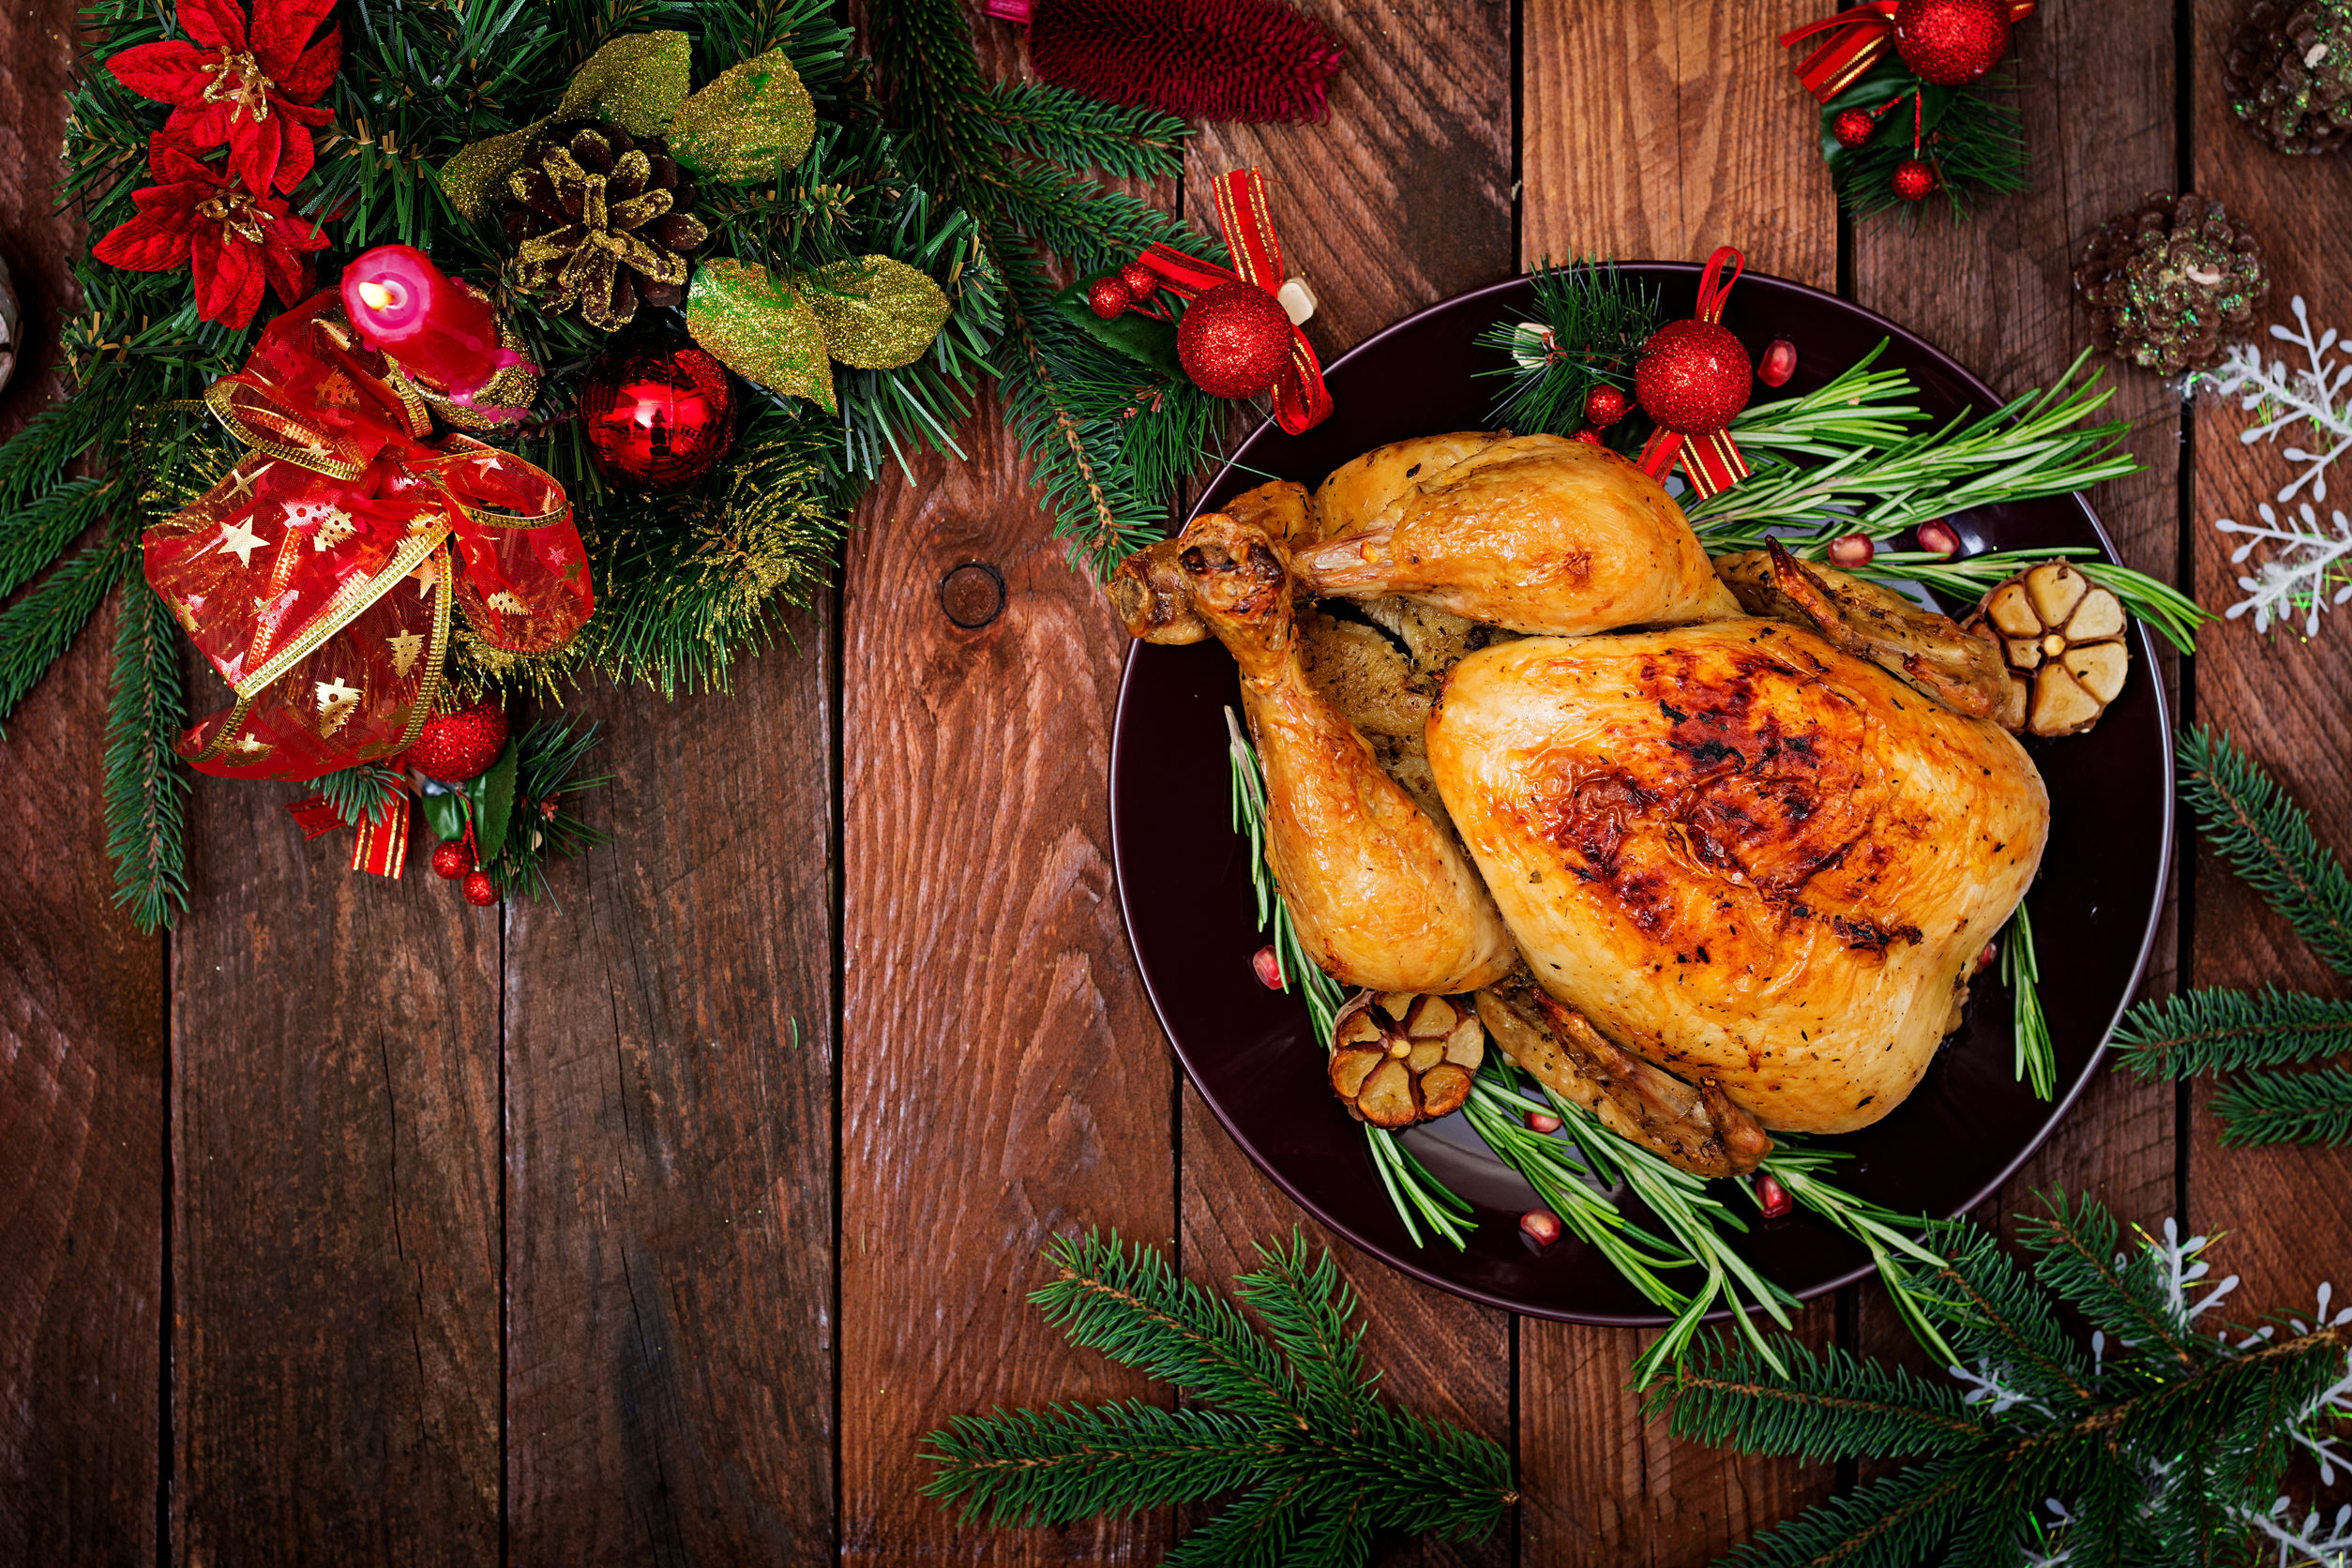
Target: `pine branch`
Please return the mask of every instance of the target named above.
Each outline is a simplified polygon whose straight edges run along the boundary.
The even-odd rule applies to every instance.
[[[115,905],[128,908],[141,931],[169,925],[187,902],[183,843],[185,802],[190,785],[172,748],[186,721],[174,626],[166,606],[143,581],[130,581],[119,600],[104,756],[102,790],[109,854],[115,867]]]
[[[25,694],[65,652],[108,594],[136,561],[135,550],[118,539],[107,538],[90,544],[66,561],[41,583],[0,614],[0,720],[4,722]]]
[[[1181,172],[1183,146],[1190,132],[1187,122],[1148,109],[1103,103],[1064,88],[1037,83],[999,83],[988,96],[989,127],[996,140],[1040,159],[1079,169],[1093,168],[1111,177],[1142,181],[1171,177]]]
[[[404,792],[404,779],[397,769],[372,763],[363,763],[318,776],[312,786],[346,824],[353,825],[379,821],[386,807]]]
[[[2190,1326],[2172,1313],[2157,1274],[2155,1255],[2144,1250],[2138,1261],[2127,1268],[2118,1266],[2120,1229],[2109,1212],[2089,1199],[2071,1200],[2061,1189],[2048,1194],[2046,1216],[2029,1216],[2019,1222],[2018,1244],[2036,1255],[2035,1272],[2043,1283],[2093,1320],[2118,1330],[2120,1341],[2141,1355],[2163,1353],[2186,1366],[2194,1360],[2187,1339]]]
[[[1813,1508],[1738,1547],[1721,1561],[1721,1568],[1914,1568],[1954,1530],[1973,1500],[1970,1489],[1979,1480],[1969,1469],[1949,1459],[1910,1467]]]
[[[2336,856],[2321,843],[2307,815],[2226,736],[2202,726],[2178,742],[2183,797],[2196,813],[2203,837],[2337,972],[2352,977],[2352,881]]]
[[[1572,434],[1586,423],[1584,405],[1593,388],[1606,384],[1631,391],[1635,363],[1658,324],[1659,293],[1623,279],[1611,263],[1592,259],[1556,268],[1545,258],[1531,274],[1532,320],[1498,324],[1478,335],[1475,342],[1508,355],[1509,365],[1484,374],[1509,378],[1490,417],[1497,424],[1525,433]]]
[[[1380,1528],[1469,1539],[1485,1532],[1515,1498],[1506,1456],[1491,1440],[1388,1407],[1362,1364],[1353,1293],[1343,1288],[1328,1254],[1311,1261],[1303,1238],[1259,1249],[1260,1268],[1236,1280],[1236,1292],[1265,1319],[1260,1334],[1230,1301],[1177,1277],[1158,1252],[1090,1234],[1057,1239],[1048,1250],[1061,1275],[1032,1297],[1068,1336],[1227,1409],[1214,1411],[1131,1404],[962,1417],[929,1436],[925,1455],[937,1468],[924,1493],[960,1505],[964,1516],[1001,1524],[1049,1524],[1243,1492],[1175,1551],[1168,1563],[1361,1564]]]
[[[2169,1078],[2261,1066],[2299,1065],[2352,1052],[2352,1003],[2280,990],[2273,985],[2253,993],[2201,988],[2133,1006],[2113,1038],[2127,1067],[2145,1079]]]
[[[1787,1369],[1779,1372],[1736,1337],[1709,1333],[1694,1344],[1692,1357],[1651,1391],[1647,1406],[1652,1418],[1670,1407],[1676,1437],[1754,1454],[1792,1455],[1813,1461],[1850,1457],[1925,1456],[1970,1452],[1981,1445],[1987,1430],[1983,1418],[1967,1410],[1949,1384],[1929,1384],[1901,1368],[1868,1363],[1834,1348],[1819,1354],[1787,1336],[1777,1336],[1777,1356]]]
[[[534,722],[516,742],[517,761],[509,828],[497,852],[483,867],[503,889],[535,898],[548,896],[547,863],[611,841],[611,834],[590,824],[577,813],[577,796],[608,784],[611,776],[577,776],[578,769],[597,740],[598,726],[541,718]]]
[[[2352,1069],[2332,1067],[2307,1073],[2255,1072],[2231,1082],[2212,1101],[2212,1109],[2223,1123],[2222,1141],[2229,1146],[2254,1146],[2282,1143],[2337,1146],[2352,1143]]]

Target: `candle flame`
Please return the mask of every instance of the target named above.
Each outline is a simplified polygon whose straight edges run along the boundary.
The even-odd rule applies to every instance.
[[[397,307],[402,301],[403,294],[396,285],[375,280],[366,280],[356,284],[356,291],[364,304],[372,309],[382,310]]]

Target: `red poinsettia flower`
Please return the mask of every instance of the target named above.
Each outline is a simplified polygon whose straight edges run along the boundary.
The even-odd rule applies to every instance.
[[[326,248],[328,238],[310,221],[293,214],[282,197],[257,196],[224,168],[200,160],[195,147],[164,131],[151,140],[150,171],[160,183],[132,192],[138,215],[99,239],[92,253],[99,260],[129,270],[164,271],[189,264],[201,318],[240,329],[251,324],[266,281],[289,308],[310,294],[316,279],[309,253]]]
[[[165,128],[202,148],[229,146],[231,168],[252,193],[291,192],[313,166],[314,151],[309,127],[330,122],[330,112],[310,106],[331,84],[340,62],[339,27],[310,44],[310,35],[333,9],[334,0],[254,0],[249,28],[235,0],[181,0],[178,23],[194,42],[169,39],[124,50],[106,61],[111,71],[130,90],[173,107]]]

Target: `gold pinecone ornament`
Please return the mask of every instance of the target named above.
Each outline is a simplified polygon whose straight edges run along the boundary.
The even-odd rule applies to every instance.
[[[2236,34],[2224,60],[2224,76],[2234,113],[2280,152],[2298,155],[2326,152],[2352,139],[2352,0],[2257,0]]]
[[[509,173],[502,226],[516,249],[515,284],[557,309],[576,309],[583,322],[610,332],[632,322],[640,305],[672,307],[684,301],[692,253],[708,239],[708,230],[691,212],[697,188],[657,137],[636,138],[611,126],[577,123],[556,127],[535,143],[522,165]]]
[[[2230,219],[2222,205],[2194,195],[2153,193],[2133,209],[2103,222],[2089,239],[2075,275],[2076,287],[2090,309],[2093,342],[2115,356],[2170,376],[2209,367],[2220,361],[2229,342],[2253,337],[2257,312],[2269,296],[2270,276],[2252,231]]]

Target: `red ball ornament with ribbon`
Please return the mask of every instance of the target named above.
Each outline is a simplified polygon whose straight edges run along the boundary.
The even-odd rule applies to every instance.
[[[1300,434],[1329,417],[1334,406],[1316,354],[1282,300],[1287,276],[1261,173],[1255,168],[1227,173],[1213,184],[1221,228],[1235,266],[1230,270],[1156,243],[1120,273],[1143,313],[1166,320],[1168,313],[1155,296],[1161,289],[1190,302],[1178,328],[1178,355],[1189,376],[1205,390],[1219,397],[1246,397],[1271,390],[1276,421],[1287,433]],[[1138,288],[1128,273],[1139,267],[1150,275],[1152,288]]]
[[[457,783],[470,780],[488,771],[505,748],[510,731],[505,708],[490,701],[465,709],[435,716],[426,721],[415,745],[400,756],[399,761],[444,783]]]
[[[1730,290],[1743,267],[1743,257],[1732,247],[1718,248],[1702,273],[1694,318],[1664,324],[1651,337],[1636,367],[1636,399],[1658,426],[1640,454],[1640,467],[1661,481],[1679,460],[1692,490],[1703,499],[1746,477],[1751,471],[1726,427],[1749,400],[1753,372],[1746,348],[1720,321]]]
[[[600,473],[625,486],[653,494],[680,490],[701,478],[733,446],[735,397],[726,369],[714,355],[691,344],[655,339],[610,351],[589,369],[580,400],[580,412],[592,459]]]
[[[1891,50],[1922,82],[1954,86],[1980,79],[1997,64],[2007,48],[2013,24],[2034,14],[2038,0],[1868,0],[1862,4],[1780,35],[1779,44],[1788,48],[1810,39],[1819,40],[1795,66],[1800,80],[1817,100],[1825,104],[1869,73]]]

